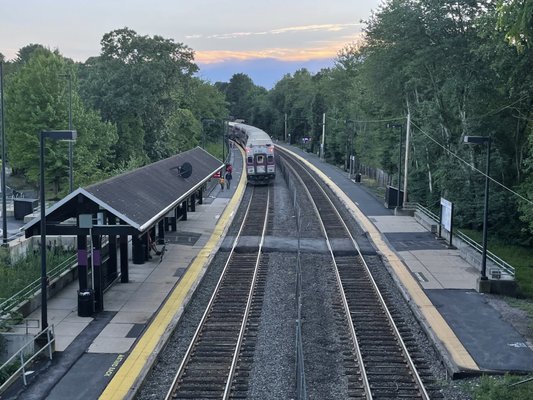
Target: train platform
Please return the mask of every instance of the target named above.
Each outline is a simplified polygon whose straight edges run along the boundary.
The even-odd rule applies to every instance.
[[[435,236],[410,216],[394,215],[394,211],[385,207],[384,203],[362,185],[352,181],[346,172],[321,160],[317,156],[292,146],[282,146],[304,159],[317,170],[348,207],[371,239],[377,250],[388,264],[403,287],[426,329],[447,356],[448,367],[456,377],[486,372],[497,373],[511,372],[526,373],[533,372],[533,343],[529,343],[513,326],[502,318],[502,314],[487,301],[487,296],[476,291],[480,270],[467,262],[457,249],[451,249],[441,240],[436,240]]]
[[[233,168],[232,187],[222,189],[217,183],[201,205],[196,205],[196,211],[188,213],[187,221],[179,221],[176,232],[167,232],[165,236],[165,250],[162,255],[152,254],[152,258],[143,264],[129,264],[129,283],[116,283],[104,293],[105,310],[92,317],[79,317],[77,313],[77,297],[78,281],[73,282],[47,302],[48,323],[54,326],[55,350],[53,360],[40,363],[26,375],[30,384],[24,387],[20,381],[0,396],[1,400],[16,399],[34,400],[47,399],[59,400],[84,399],[124,399],[132,394],[131,388],[137,385],[180,317],[184,305],[193,292],[210,261],[216,252],[238,206],[247,182],[242,176],[242,161],[237,148],[233,148],[229,158]],[[26,324],[21,324],[18,330],[38,334],[41,311],[40,307],[26,318]]]
[[[155,256],[143,265],[130,264],[130,282],[114,284],[105,294],[105,311],[88,318],[77,317],[77,283],[72,284],[48,302],[49,323],[54,325],[57,351],[52,361],[46,361],[29,374],[30,386],[15,385],[2,395],[2,399],[119,399],[132,398],[166,339],[171,333],[205,269],[220,245],[244,192],[245,178],[242,173],[242,159],[234,147],[230,162],[234,165],[232,187],[223,191],[217,184],[202,205],[197,205],[196,212],[189,213],[187,221],[179,221],[176,235],[166,234],[167,243],[163,257]],[[286,147],[316,167],[350,209],[367,232],[379,252],[394,271],[427,326],[428,331],[449,355],[451,368],[457,375],[481,372],[533,371],[533,347],[484,300],[484,295],[475,292],[475,283],[479,272],[456,253],[435,241],[434,237],[410,216],[396,216],[365,188],[351,181],[344,172],[321,161],[318,157],[287,145]],[[41,312],[38,308],[27,320],[38,320]],[[420,272],[427,279],[420,281],[416,272]]]

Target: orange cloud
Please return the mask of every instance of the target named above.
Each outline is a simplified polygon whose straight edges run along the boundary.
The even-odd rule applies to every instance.
[[[288,27],[263,31],[239,32],[235,32],[219,34],[214,34],[205,36],[201,34],[194,34],[185,36],[186,39],[200,39],[204,38],[211,39],[233,39],[241,37],[269,35],[277,35],[296,32],[316,32],[320,31],[333,32],[338,32],[344,30],[362,26],[360,23],[349,23],[345,24],[320,24]]]
[[[320,59],[335,58],[340,50],[350,43],[360,40],[362,33],[351,37],[347,37],[345,41],[323,42],[318,46],[314,47],[300,48],[270,48],[258,50],[241,51],[221,50],[208,50],[202,51],[198,49],[195,53],[195,61],[204,64],[208,64],[226,61],[243,61],[255,59],[268,58],[277,59],[283,61],[308,61],[314,59]]]

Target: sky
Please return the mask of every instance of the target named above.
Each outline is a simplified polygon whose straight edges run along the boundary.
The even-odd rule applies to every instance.
[[[142,35],[158,35],[186,45],[195,51],[195,62],[201,68],[197,76],[211,82],[228,81],[234,73],[246,73],[256,84],[269,89],[286,74],[304,67],[314,73],[322,68],[332,66],[338,51],[359,39],[364,23],[378,7],[382,0],[261,0],[192,0],[186,1],[156,0],[0,0],[0,52],[9,60],[15,58],[19,49],[29,44],[40,44],[53,50],[58,49],[63,56],[82,62],[100,53],[100,41],[104,34],[117,29],[127,27]]]

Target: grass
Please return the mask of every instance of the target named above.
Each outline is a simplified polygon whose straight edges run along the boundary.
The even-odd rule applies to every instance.
[[[472,381],[468,379],[462,383],[463,388],[467,391],[471,393],[474,400],[529,400],[532,398],[531,393],[533,393],[533,380],[527,380],[533,378],[533,375],[523,376],[509,375],[503,376],[484,376],[479,380]],[[514,386],[510,386],[517,383],[520,383]]]
[[[492,240],[489,238],[487,245],[488,250],[496,255],[508,263],[515,268],[515,277],[519,287],[520,295],[527,298],[533,298],[533,249],[531,248],[517,245],[511,245],[502,243],[496,240]],[[482,232],[464,229],[459,229],[464,233],[478,243],[482,243]]]

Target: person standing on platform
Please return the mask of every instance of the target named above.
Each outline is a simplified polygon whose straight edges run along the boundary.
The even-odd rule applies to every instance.
[[[222,191],[224,190],[224,186],[225,182],[224,178],[222,176],[219,178],[219,182],[221,190]]]
[[[226,171],[227,171],[225,175],[226,185],[227,183],[227,187],[228,191],[230,189],[232,177],[232,173],[227,169]]]

